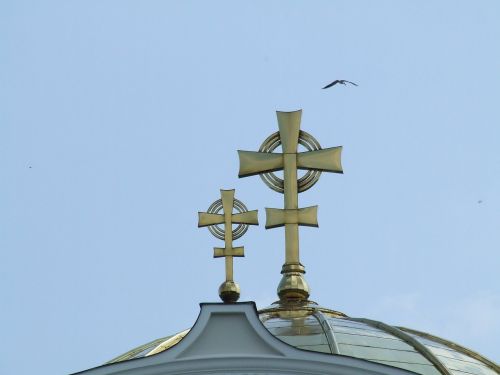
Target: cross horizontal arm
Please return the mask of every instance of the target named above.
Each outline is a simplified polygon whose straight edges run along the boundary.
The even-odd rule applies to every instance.
[[[202,212],[198,212],[198,227],[203,227],[218,224],[223,224],[224,222],[224,216],[219,214],[215,214]]]
[[[258,210],[251,210],[253,211],[248,211],[241,213],[233,214],[232,217],[232,223],[238,224],[257,225],[258,225]]]
[[[235,257],[244,257],[244,248],[243,246],[241,247],[236,247],[224,248],[214,247],[214,258],[230,256]]]
[[[245,177],[259,174],[269,172],[271,172],[283,169],[283,155],[278,153],[255,152],[251,151],[244,151],[238,150],[238,153],[240,162],[239,177]]]
[[[322,171],[332,172],[337,173],[343,173],[341,162],[341,156],[342,146],[338,146],[340,147],[335,147],[322,149],[314,151],[301,152],[297,154],[297,168],[310,170],[311,169]]]
[[[266,224],[265,228],[268,229],[284,226],[286,224],[296,224],[304,226],[318,227],[317,214],[317,210],[318,206],[313,206],[297,209],[284,209],[266,208]]]

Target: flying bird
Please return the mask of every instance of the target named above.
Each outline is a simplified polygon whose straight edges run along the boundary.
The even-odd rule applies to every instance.
[[[337,84],[347,85],[346,84],[346,83],[353,84],[351,85],[358,86],[356,83],[346,80],[336,80],[331,83],[322,88],[322,89],[326,89],[331,87]]]

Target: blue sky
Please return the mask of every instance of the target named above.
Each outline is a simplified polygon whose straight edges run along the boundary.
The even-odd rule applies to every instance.
[[[224,261],[212,258],[212,247],[221,244],[204,229],[197,229],[197,214],[219,197],[219,188],[236,188],[236,195],[265,222],[264,207],[282,207],[282,197],[265,186],[258,177],[238,179],[237,149],[256,150],[267,136],[277,130],[275,111],[303,110],[302,129],[314,135],[324,147],[343,145],[344,175],[323,174],[318,184],[298,197],[300,206],[319,205],[319,228],[301,228],[301,256],[314,301],[352,316],[375,319],[432,333],[453,340],[499,362],[500,270],[500,48],[499,1],[263,1],[259,2],[71,1],[13,1],[0,2],[0,276],[1,316],[0,374],[64,374],[94,367],[142,343],[183,330],[193,324],[199,311],[198,303],[218,301],[217,289],[223,278]],[[235,278],[242,287],[242,300],[255,300],[261,308],[274,301],[284,256],[283,229],[266,230],[262,227],[252,227],[238,243],[245,246],[246,258],[235,260]],[[319,88],[339,77],[357,82],[360,87]]]

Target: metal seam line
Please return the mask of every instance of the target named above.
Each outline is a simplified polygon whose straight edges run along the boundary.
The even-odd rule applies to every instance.
[[[318,321],[324,332],[330,347],[332,354],[340,354],[336,339],[334,335],[333,328],[322,312],[318,310],[313,311],[313,315]],[[324,325],[326,325],[328,329],[325,329]]]
[[[173,336],[169,336],[161,338],[156,339],[150,342],[144,344],[125,353],[119,356],[114,358],[106,363],[107,364],[124,361],[132,358],[136,355],[149,348],[151,348],[155,347],[162,342],[166,341],[169,337],[171,337],[175,336],[174,334]]]
[[[159,353],[163,351],[168,349],[176,344],[181,340],[189,333],[190,329],[187,329],[175,335],[161,343],[154,348],[146,354],[145,353],[145,357],[148,356]]]
[[[264,326],[266,326],[263,324],[269,320],[270,319],[274,317],[271,314],[267,313],[266,312],[264,316],[262,316],[263,314],[259,312],[258,311],[258,315],[259,319]],[[267,327],[266,328],[267,330]]]
[[[411,336],[407,333],[397,328],[378,321],[362,318],[350,318],[350,320],[361,322],[375,327],[383,330],[392,334],[401,339],[407,343],[412,346],[430,362],[444,375],[453,375],[439,360],[427,347]]]

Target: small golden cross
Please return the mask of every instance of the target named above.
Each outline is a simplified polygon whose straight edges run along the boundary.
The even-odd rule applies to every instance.
[[[301,140],[300,124],[302,111],[293,112],[277,112],[279,131],[279,139],[283,153],[238,151],[240,163],[239,177],[243,177],[283,170],[283,177],[284,209],[266,208],[266,229],[285,226],[285,263],[282,269],[283,278],[278,289],[279,298],[290,298],[307,299],[309,295],[308,285],[302,275],[305,270],[299,259],[299,249],[298,226],[318,226],[317,217],[317,206],[302,208],[298,208],[298,170],[309,170],[342,173],[341,158],[342,147],[337,147],[322,149],[318,145],[318,149],[312,151],[298,152],[298,145]]]
[[[236,232],[232,228],[232,224],[240,224],[245,226],[252,225],[258,225],[258,210],[247,211],[246,207],[239,201],[234,198],[235,190],[221,190],[221,199],[214,203],[220,203],[215,210],[215,212],[198,212],[198,227],[213,226],[220,224],[224,225],[223,237],[225,244],[225,248],[214,247],[214,258],[225,257],[225,267],[226,279],[219,289],[219,295],[224,302],[237,302],[240,292],[238,284],[233,281],[233,257],[244,257],[244,247],[233,247],[233,240]],[[246,228],[239,232],[239,237],[246,232]],[[233,208],[236,208],[241,212],[233,213]],[[213,232],[216,237],[223,239]],[[217,213],[222,209],[222,214]]]

